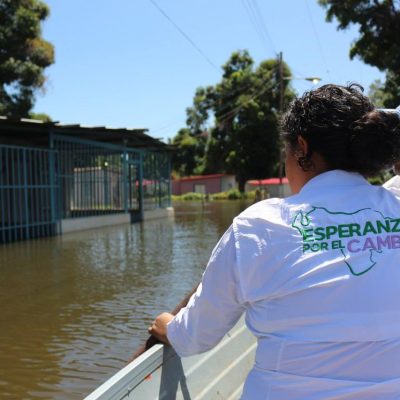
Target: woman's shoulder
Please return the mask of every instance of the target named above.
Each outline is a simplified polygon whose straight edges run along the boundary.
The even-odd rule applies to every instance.
[[[280,210],[283,202],[283,200],[279,198],[271,198],[259,201],[253,204],[240,213],[236,218],[241,219],[257,219],[269,217]]]
[[[250,206],[237,216],[234,220],[234,225],[239,229],[240,227],[249,228],[263,227],[270,224],[276,225],[280,225],[284,224],[285,199],[277,198],[272,198],[260,201]]]

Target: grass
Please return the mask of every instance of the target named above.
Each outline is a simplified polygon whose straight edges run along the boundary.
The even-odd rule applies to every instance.
[[[253,191],[242,193],[236,189],[230,189],[230,190],[213,194],[207,196],[203,194],[199,193],[191,192],[181,195],[172,195],[172,201],[208,201],[229,200],[237,200],[248,199],[253,200],[255,197],[255,191]]]

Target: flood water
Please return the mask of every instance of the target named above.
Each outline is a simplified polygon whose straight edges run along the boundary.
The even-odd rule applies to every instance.
[[[246,207],[243,202],[175,203],[175,217],[138,224],[117,226],[55,237],[0,246],[0,399],[81,399],[123,366],[134,351],[146,338],[148,325],[159,312],[171,310],[199,280],[212,248],[231,222],[233,217]]]

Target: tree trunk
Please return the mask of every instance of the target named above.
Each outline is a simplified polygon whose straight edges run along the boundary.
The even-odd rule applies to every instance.
[[[244,193],[245,189],[245,186],[246,180],[245,180],[242,178],[238,178],[238,188],[241,193]]]

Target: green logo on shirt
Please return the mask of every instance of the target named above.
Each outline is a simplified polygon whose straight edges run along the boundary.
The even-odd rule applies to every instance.
[[[338,250],[352,274],[358,276],[367,272],[375,266],[379,255],[386,250],[400,249],[400,218],[385,217],[381,212],[367,208],[361,209],[354,212],[333,212],[323,207],[313,207],[307,212],[299,211],[294,217],[292,225],[301,235],[303,240],[303,253],[314,253],[323,251]],[[318,221],[327,221],[333,222],[322,226]]]

